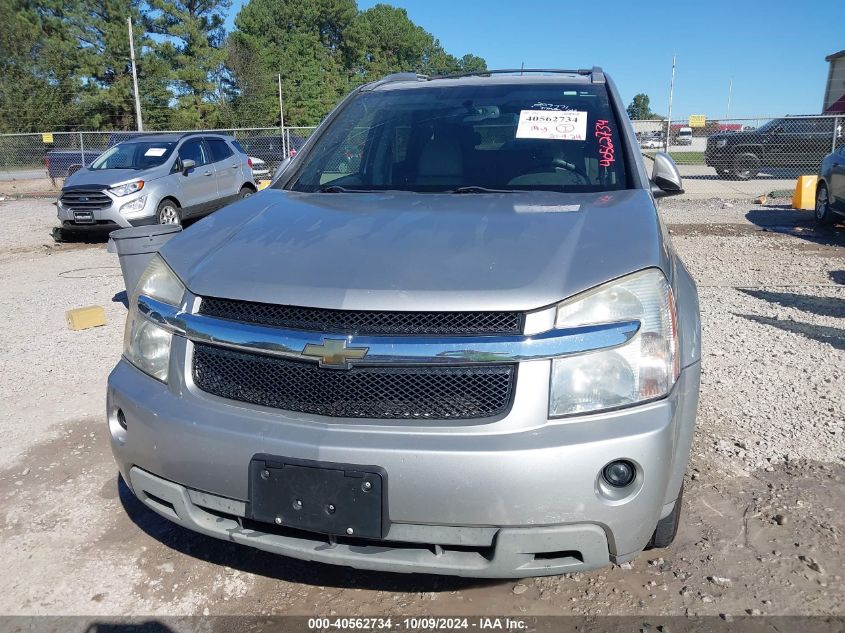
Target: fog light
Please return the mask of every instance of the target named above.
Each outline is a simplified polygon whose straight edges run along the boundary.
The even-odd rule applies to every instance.
[[[633,482],[636,474],[636,470],[634,466],[631,462],[623,460],[610,462],[603,470],[603,477],[607,483],[616,488],[622,488],[627,486]]]
[[[117,421],[121,428],[125,430],[127,429],[127,425],[124,413],[123,413],[122,409],[118,409],[117,414]]]

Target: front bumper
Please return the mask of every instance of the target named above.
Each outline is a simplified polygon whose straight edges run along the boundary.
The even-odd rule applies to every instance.
[[[125,228],[157,223],[155,203],[151,200],[150,191],[143,191],[121,198],[114,197],[109,194],[113,201],[111,205],[105,208],[92,210],[94,223],[87,222],[83,223],[77,222],[74,213],[74,209],[57,203],[57,216],[63,228],[71,230],[96,230],[106,228]],[[143,195],[146,199],[145,204],[141,210],[126,214],[120,212],[121,207]]]
[[[337,420],[236,403],[204,393],[192,385],[188,341],[175,337],[169,386],[162,385],[122,359],[110,376],[107,405],[113,452],[123,477],[141,501],[160,514],[198,532],[294,557],[378,570],[506,577],[567,573],[630,559],[646,545],[658,520],[672,510],[686,468],[698,397],[699,364],[686,367],[669,397],[656,402],[617,411],[557,420],[547,420],[549,361],[523,362],[511,412],[488,423],[435,425]],[[320,461],[379,465],[389,476],[387,504],[390,526],[383,541],[330,542],[323,536],[241,521],[248,498],[248,466],[257,453]],[[606,498],[599,489],[598,474],[607,462],[625,458],[635,463],[643,474],[631,494],[620,501]],[[126,418],[126,431],[115,422],[118,408]]]

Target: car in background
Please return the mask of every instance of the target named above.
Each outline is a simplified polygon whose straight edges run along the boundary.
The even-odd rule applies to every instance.
[[[260,158],[272,168],[274,168],[287,158],[295,156],[298,150],[305,144],[306,138],[295,134],[289,134],[285,139],[280,135],[258,135],[250,137],[242,142],[243,149],[249,156]]]
[[[256,157],[249,157],[249,164],[252,170],[253,177],[256,183],[261,180],[270,178],[270,169],[264,160]]]
[[[675,145],[683,146],[687,146],[692,145],[693,137],[693,131],[691,127],[681,127],[678,131],[676,136],[674,140]]]
[[[232,137],[211,133],[189,133],[185,134],[151,134],[133,137],[108,149],[88,166],[82,167],[66,179],[57,203],[59,220],[63,230],[106,229],[152,224],[180,224],[185,220],[205,215],[235,200],[255,193],[256,187],[248,156],[240,150]]]
[[[845,143],[835,151],[827,155],[822,161],[820,169],[816,191],[815,218],[819,224],[826,225],[845,220]]]
[[[840,132],[835,126],[836,117],[785,117],[772,120],[754,130],[725,131],[708,136],[705,152],[705,163],[714,169],[722,179],[746,180],[753,179],[764,169],[787,169],[810,168],[815,172],[824,157],[831,149]]]
[[[645,135],[640,138],[639,144],[642,149],[661,149],[663,146],[663,142],[662,138],[657,135]]]

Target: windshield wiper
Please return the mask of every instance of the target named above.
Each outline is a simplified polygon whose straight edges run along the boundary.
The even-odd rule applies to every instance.
[[[443,193],[464,194],[491,193],[516,193],[518,190],[495,189],[474,185],[469,186],[464,186],[449,190],[444,191]]]
[[[327,185],[320,188],[317,192],[326,193],[405,193],[415,193],[410,191],[395,189],[351,189],[338,185]]]

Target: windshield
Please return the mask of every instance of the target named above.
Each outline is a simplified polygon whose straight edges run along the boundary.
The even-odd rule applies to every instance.
[[[401,190],[419,192],[455,191],[463,188],[465,192],[544,190],[567,192],[585,192],[624,189],[625,169],[617,122],[609,105],[606,86],[556,83],[442,86],[362,92],[338,114],[311,150],[287,188],[304,192],[331,191]]]
[[[90,170],[128,169],[143,170],[163,164],[170,156],[175,145],[175,142],[125,142],[112,147],[95,160],[90,166]]]

